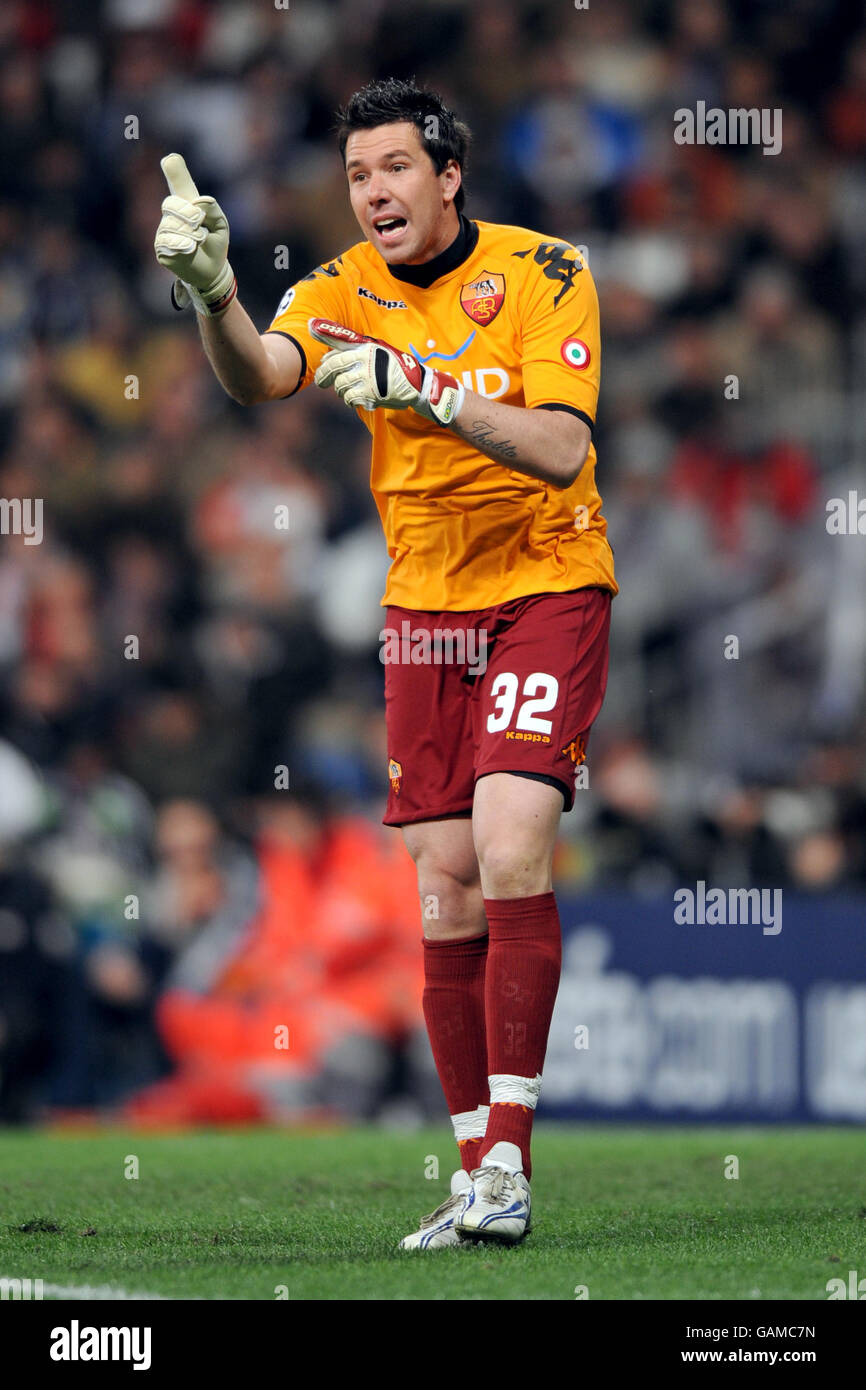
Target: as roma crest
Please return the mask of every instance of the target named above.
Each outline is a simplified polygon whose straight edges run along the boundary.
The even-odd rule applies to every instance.
[[[505,278],[503,274],[483,272],[475,281],[462,287],[460,297],[461,306],[473,322],[485,327],[496,317],[503,303],[505,294]]]
[[[399,796],[403,772],[402,765],[393,758],[389,760],[388,772],[390,784],[393,792],[395,796]]]

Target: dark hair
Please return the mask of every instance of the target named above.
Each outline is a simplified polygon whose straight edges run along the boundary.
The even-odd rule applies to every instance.
[[[348,137],[353,131],[408,121],[416,126],[423,146],[430,155],[437,173],[441,173],[450,160],[455,160],[463,172],[466,166],[471,135],[469,128],[446,107],[438,93],[418,87],[414,81],[389,78],[371,82],[355,93],[336,114],[336,127],[340,153],[344,163]],[[455,210],[460,213],[465,202],[463,183],[454,198]]]

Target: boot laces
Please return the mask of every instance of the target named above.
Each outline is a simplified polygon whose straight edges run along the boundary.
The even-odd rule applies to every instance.
[[[498,1205],[508,1205],[512,1199],[515,1188],[515,1184],[513,1176],[501,1168],[491,1166],[477,1169],[470,1175],[476,1184],[476,1191],[488,1202]]]
[[[461,1203],[465,1201],[466,1193],[457,1193],[448,1197],[431,1213],[421,1219],[420,1224],[421,1228],[426,1228],[437,1223],[457,1208]]]

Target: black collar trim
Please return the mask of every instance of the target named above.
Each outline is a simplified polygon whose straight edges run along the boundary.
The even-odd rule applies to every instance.
[[[403,265],[387,266],[391,276],[399,281],[428,289],[434,282],[455,269],[470,257],[477,245],[479,238],[479,230],[477,225],[460,213],[460,229],[454,241],[441,253],[428,262],[417,265]]]

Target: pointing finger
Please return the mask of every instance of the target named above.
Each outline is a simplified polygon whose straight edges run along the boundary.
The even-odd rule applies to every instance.
[[[193,202],[198,196],[198,191],[182,156],[176,153],[172,153],[161,159],[161,167],[167,181],[171,194]]]

